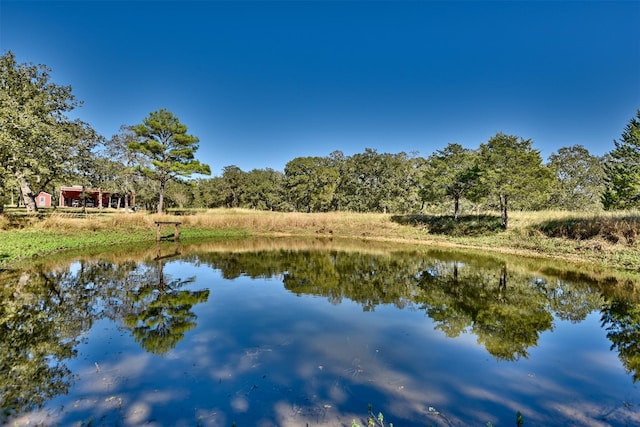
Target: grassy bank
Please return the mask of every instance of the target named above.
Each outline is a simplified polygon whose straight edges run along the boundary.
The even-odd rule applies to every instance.
[[[509,230],[500,229],[500,218],[496,215],[465,216],[456,222],[451,217],[420,215],[401,215],[338,213],[334,212],[313,214],[269,212],[235,209],[217,209],[205,211],[183,211],[161,216],[142,213],[123,213],[112,211],[93,211],[87,214],[71,211],[44,212],[37,216],[28,216],[19,211],[9,211],[0,217],[0,267],[6,268],[16,262],[62,250],[113,246],[152,241],[155,237],[155,220],[174,220],[182,222],[182,241],[189,241],[230,237],[259,236],[331,236],[393,242],[469,248],[595,264],[601,267],[638,272],[640,267],[640,212],[593,214],[581,214],[561,212],[515,212],[511,215]]]

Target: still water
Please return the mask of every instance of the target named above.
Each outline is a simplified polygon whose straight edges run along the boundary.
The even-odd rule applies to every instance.
[[[636,381],[640,375],[640,299],[632,281],[599,272],[589,274],[546,262],[455,252],[345,245],[329,241],[251,241],[188,246],[169,243],[150,249],[39,263],[28,269],[0,276],[0,421],[11,425],[336,426],[367,425],[368,410],[396,426],[514,426],[519,412],[526,426],[615,426],[640,425],[640,395]]]

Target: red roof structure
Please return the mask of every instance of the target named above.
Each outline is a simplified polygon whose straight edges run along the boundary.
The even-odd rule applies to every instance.
[[[79,207],[83,206],[90,207],[106,208],[111,206],[111,193],[100,189],[87,188],[82,186],[74,186],[66,187],[60,187],[59,207]],[[128,205],[131,206],[135,204],[135,194],[130,194],[125,197],[129,197],[129,201]]]

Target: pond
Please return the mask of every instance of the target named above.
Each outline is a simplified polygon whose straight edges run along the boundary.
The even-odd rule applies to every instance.
[[[640,426],[640,395],[636,382],[640,375],[640,298],[632,281],[608,273],[577,271],[566,265],[495,255],[322,240],[302,241],[266,239],[189,245],[165,242],[161,246],[53,261],[43,260],[22,271],[0,275],[0,421],[11,425],[332,426],[366,425],[370,413],[395,426],[514,426],[520,416],[526,426]]]

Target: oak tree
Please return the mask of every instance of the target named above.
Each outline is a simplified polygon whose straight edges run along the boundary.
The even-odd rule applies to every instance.
[[[460,200],[475,185],[478,178],[478,170],[475,159],[476,154],[473,150],[467,149],[456,143],[450,143],[442,150],[437,151],[428,158],[423,179],[424,183],[420,193],[424,201],[446,198],[453,200],[454,210],[454,220],[458,221]]]
[[[548,190],[552,181],[552,175],[550,169],[543,164],[539,151],[533,149],[531,140],[525,140],[516,136],[499,133],[480,146],[480,159],[482,170],[480,178],[480,185],[486,188],[497,200],[501,212],[502,226],[505,230],[508,226],[508,212],[509,206],[513,205],[523,208],[536,208],[542,206],[548,195]]]
[[[559,209],[590,211],[601,209],[600,199],[603,191],[604,183],[603,158],[591,155],[587,149],[581,145],[576,145],[569,147],[562,147],[557,152],[550,155],[548,165],[555,177],[556,182],[551,191],[550,199],[551,205]]]
[[[5,187],[1,180],[9,175],[16,180],[20,188],[24,204],[28,211],[37,211],[35,197],[40,191],[49,187],[54,180],[59,180],[74,173],[78,166],[76,162],[78,154],[90,152],[99,141],[99,137],[89,125],[79,120],[72,120],[65,114],[80,105],[71,92],[71,86],[62,86],[52,82],[50,75],[51,70],[43,65],[24,64],[18,63],[12,51],[0,56],[0,162],[5,172],[0,174],[0,199]]]
[[[320,212],[327,211],[331,208],[332,202],[339,179],[339,174],[337,170],[332,167],[328,159],[324,157],[312,156],[314,157],[299,157],[292,160],[285,165],[285,180],[284,185],[291,203],[297,211],[312,212]]]

